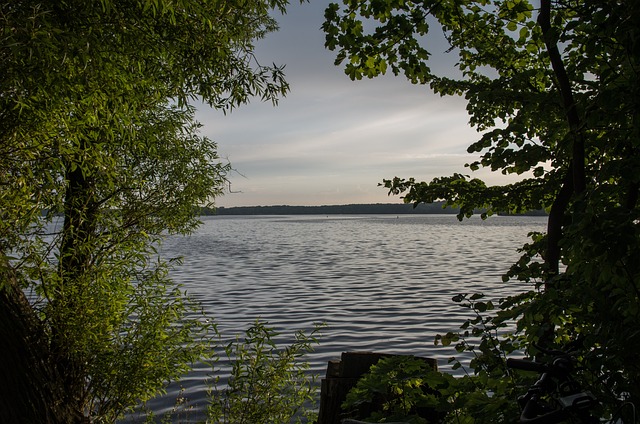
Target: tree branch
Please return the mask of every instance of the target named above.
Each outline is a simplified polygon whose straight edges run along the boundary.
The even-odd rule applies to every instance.
[[[556,42],[551,25],[551,0],[541,0],[541,6],[537,21],[543,33],[544,40],[554,73],[557,79],[558,84],[566,116],[573,139],[572,154],[572,163],[573,189],[576,194],[581,194],[586,189],[585,162],[585,138],[582,129],[582,125],[577,110],[569,78]]]

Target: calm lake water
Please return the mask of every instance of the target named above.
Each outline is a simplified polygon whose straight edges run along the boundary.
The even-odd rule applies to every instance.
[[[529,289],[522,286],[502,283],[501,276],[520,255],[515,250],[527,241],[527,234],[532,231],[543,231],[546,223],[545,217],[492,217],[484,222],[477,217],[460,222],[452,215],[355,216],[351,215],[313,216],[227,216],[205,217],[201,228],[189,237],[171,237],[164,243],[163,254],[168,257],[183,256],[185,261],[172,274],[216,321],[223,336],[228,339],[240,334],[258,318],[267,322],[281,333],[284,341],[291,341],[295,330],[310,330],[315,322],[326,322],[317,350],[309,358],[314,372],[323,376],[328,359],[337,359],[343,351],[370,351],[407,354],[438,358],[440,369],[446,369],[447,359],[455,353],[452,349],[433,345],[434,335],[456,330],[470,313],[450,299],[457,294],[483,292],[494,299]],[[181,382],[189,402],[197,408],[205,404],[206,385],[204,381],[212,370],[201,364]],[[160,400],[150,404],[155,410],[166,411],[175,399],[177,386],[172,386],[168,397],[174,400]]]

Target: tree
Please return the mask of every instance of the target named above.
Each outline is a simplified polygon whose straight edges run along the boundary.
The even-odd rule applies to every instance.
[[[610,401],[624,391],[639,399],[640,370],[634,357],[640,348],[640,339],[634,325],[640,317],[640,238],[638,196],[640,177],[640,77],[640,37],[637,31],[640,20],[640,7],[633,1],[542,0],[534,5],[526,0],[428,0],[424,2],[397,0],[371,1],[344,0],[342,7],[332,3],[325,11],[326,47],[337,52],[336,64],[344,64],[345,72],[353,79],[379,76],[389,69],[396,75],[403,74],[415,85],[426,85],[440,95],[464,95],[471,123],[482,135],[468,149],[468,153],[481,153],[480,159],[467,165],[472,171],[481,167],[522,177],[519,182],[502,186],[487,186],[483,181],[459,173],[425,182],[397,177],[383,182],[392,194],[404,193],[405,203],[429,203],[440,199],[460,209],[460,219],[471,216],[477,207],[488,210],[482,217],[501,211],[514,213],[543,208],[549,212],[547,232],[532,235],[532,242],[522,247],[523,257],[504,276],[534,283],[530,292],[505,302],[491,322],[502,326],[506,320],[516,320],[528,354],[536,354],[535,342],[550,347],[572,345],[586,370],[585,377],[601,398]],[[441,30],[458,60],[452,76],[435,74],[429,66],[429,32]]]
[[[214,142],[199,134],[192,103],[198,100],[226,112],[256,96],[275,103],[288,89],[280,66],[261,66],[253,55],[253,42],[278,28],[270,13],[285,10],[286,0],[266,0],[200,2],[191,0],[174,1],[102,0],[98,2],[28,0],[1,3],[0,72],[0,340],[4,364],[13,364],[3,370],[0,414],[3,422],[82,422],[87,417],[97,421],[112,421],[129,408],[161,391],[167,380],[177,378],[202,352],[211,327],[196,314],[198,308],[181,290],[173,286],[167,275],[171,263],[158,256],[156,249],[164,234],[191,232],[197,225],[196,206],[209,204],[223,191],[228,165],[220,163]]]

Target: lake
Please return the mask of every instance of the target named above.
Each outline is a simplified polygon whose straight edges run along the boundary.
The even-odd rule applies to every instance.
[[[291,341],[294,330],[310,330],[315,322],[327,323],[315,352],[309,358],[313,372],[323,375],[328,360],[339,358],[342,351],[370,351],[416,355],[437,358],[441,369],[447,369],[447,359],[455,353],[452,349],[433,345],[435,335],[453,331],[469,316],[469,311],[450,300],[455,294],[483,292],[493,299],[530,289],[517,284],[502,282],[501,276],[519,256],[516,249],[528,240],[527,234],[532,231],[545,231],[546,217],[491,217],[483,222],[478,216],[460,223],[454,215],[328,215],[301,215],[297,216],[226,216],[204,217],[202,226],[195,234],[185,237],[170,237],[164,244],[162,252],[166,257],[184,256],[184,263],[172,272],[173,278],[201,303],[206,312],[215,319],[224,338],[230,339],[241,333],[258,318],[267,322]],[[211,369],[200,364],[181,383],[189,402],[197,408],[205,404],[206,378]],[[172,405],[166,399],[153,402],[149,405],[162,412]],[[172,386],[168,398],[175,400],[177,386]]]

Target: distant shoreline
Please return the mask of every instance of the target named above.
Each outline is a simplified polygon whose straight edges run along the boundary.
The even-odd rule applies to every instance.
[[[309,206],[292,206],[288,205],[262,206],[222,207],[213,209],[205,208],[200,211],[201,215],[310,215],[359,214],[394,214],[398,215],[403,214],[458,214],[458,209],[448,207],[444,208],[444,202],[437,202],[432,204],[420,204],[416,207],[412,204],[359,204],[337,205]],[[539,216],[544,216],[547,214],[543,211],[533,211],[522,215]]]

